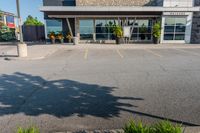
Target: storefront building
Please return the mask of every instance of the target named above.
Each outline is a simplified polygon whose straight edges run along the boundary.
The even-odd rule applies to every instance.
[[[0,22],[12,29],[14,29],[16,27],[15,24],[15,15],[12,13],[1,11],[2,16],[1,14],[0,18]]]
[[[152,30],[154,23],[160,21],[162,26],[161,37],[161,43],[200,43],[200,30],[199,13],[200,9],[199,4],[200,4],[199,0],[53,0],[43,0],[43,6],[40,10],[44,12],[44,16],[46,23],[46,35],[52,31],[57,32],[61,32],[64,34],[70,33],[78,37],[80,42],[85,43],[110,43],[114,42],[115,38],[113,34],[112,28],[114,25],[127,26],[131,27],[131,34],[130,41],[131,43],[144,42],[152,43],[153,39]]]

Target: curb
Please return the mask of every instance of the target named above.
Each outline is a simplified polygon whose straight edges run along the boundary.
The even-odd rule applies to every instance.
[[[26,61],[37,60],[41,60],[46,58],[51,55],[55,53],[59,50],[61,49],[56,49],[58,50],[55,50],[43,56],[36,57],[30,58],[32,57],[5,57],[7,56],[3,57],[4,59],[5,60],[9,60],[7,61],[14,60],[19,60]]]
[[[94,131],[90,130],[83,130],[71,132],[72,131],[58,132],[52,132],[55,133],[124,133],[123,129],[113,129],[109,130],[92,130]],[[200,127],[185,127],[184,126],[183,131],[182,133],[200,133]]]

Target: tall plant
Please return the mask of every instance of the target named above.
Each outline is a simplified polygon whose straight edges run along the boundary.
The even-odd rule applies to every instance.
[[[159,21],[160,22],[156,22],[153,27],[153,36],[156,38],[160,38],[161,36],[161,22]]]
[[[153,26],[153,31],[154,43],[158,44],[160,40],[161,34],[161,22],[159,21],[160,22],[156,22]]]
[[[118,38],[122,38],[123,36],[123,31],[121,26],[117,25],[113,28],[113,34]]]

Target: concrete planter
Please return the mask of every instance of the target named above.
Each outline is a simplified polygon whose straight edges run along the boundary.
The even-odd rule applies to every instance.
[[[120,45],[118,44],[124,44],[124,38],[118,38],[117,36],[116,40],[116,44]]]
[[[27,44],[23,43],[24,44],[18,44],[17,46],[18,56],[21,57],[27,57],[28,56],[27,49]]]

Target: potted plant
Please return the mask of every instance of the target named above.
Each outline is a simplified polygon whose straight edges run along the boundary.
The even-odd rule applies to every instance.
[[[124,42],[123,36],[123,32],[122,27],[117,25],[117,27],[116,25],[113,29],[113,34],[115,35],[116,43],[117,44],[123,44]]]
[[[161,31],[161,22],[159,21],[160,22],[156,22],[153,26],[153,40],[154,44],[159,44],[160,43]]]
[[[66,40],[67,39],[69,43],[73,43],[72,42],[73,37],[72,36],[69,32],[66,36]]]
[[[55,44],[55,40],[56,39],[55,35],[56,37],[55,32],[50,32],[48,36],[51,41],[52,44]]]
[[[145,40],[146,36],[145,37],[145,33],[147,33],[147,28],[143,23],[142,27],[139,28],[141,35],[140,34],[141,40]]]
[[[57,39],[61,42],[59,43],[64,43],[64,37],[62,33],[60,33],[57,35]]]

